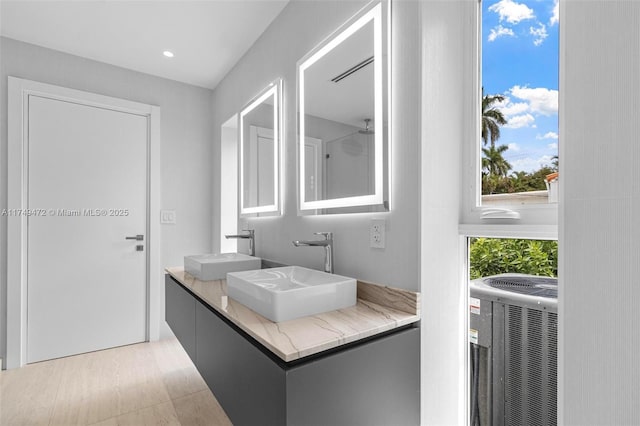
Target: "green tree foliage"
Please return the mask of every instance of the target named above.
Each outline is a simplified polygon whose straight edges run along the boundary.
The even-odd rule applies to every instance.
[[[558,169],[546,166],[534,172],[529,173],[522,171],[513,172],[508,176],[490,175],[483,172],[482,181],[482,195],[495,194],[510,193],[534,191],[546,189],[545,179],[547,175],[556,171]],[[485,160],[483,157],[483,165]]]
[[[494,104],[503,102],[505,98],[501,95],[485,95],[483,88],[481,119],[481,136],[485,147],[490,140],[490,146],[482,149],[482,165],[483,193],[495,193],[496,189],[500,187],[500,182],[507,174],[511,169],[511,165],[503,158],[503,153],[508,150],[508,146],[502,145],[496,147],[495,143],[500,137],[500,127],[508,122],[502,112]]]
[[[494,146],[496,141],[500,138],[500,126],[508,123],[503,114],[495,105],[497,103],[503,102],[505,98],[501,95],[484,95],[484,92],[482,88],[483,97],[482,98],[482,106],[481,137],[485,146],[490,139],[491,146]]]
[[[472,238],[470,242],[470,278],[472,279],[504,273],[518,273],[557,277],[558,245],[556,241],[516,239],[480,238]]]
[[[492,144],[489,148],[482,148],[483,155],[482,162],[482,167],[484,172],[489,175],[500,176],[506,176],[512,166],[504,158],[502,154],[508,150],[508,146],[504,145],[496,146]]]
[[[528,173],[521,171],[509,173],[512,168],[511,164],[502,156],[509,148],[505,145],[495,146],[496,141],[500,138],[500,127],[508,122],[496,104],[504,101],[504,95],[485,95],[483,88],[482,105],[482,122],[481,135],[483,143],[482,152],[482,194],[498,194],[522,192],[526,192],[546,189],[545,176],[558,170],[558,157],[554,155],[551,167],[546,166],[532,173]]]

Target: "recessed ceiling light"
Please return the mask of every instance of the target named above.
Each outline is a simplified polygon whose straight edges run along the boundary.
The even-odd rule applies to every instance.
[[[174,57],[174,56],[173,52],[167,50],[166,49],[163,53],[164,56],[170,58]]]

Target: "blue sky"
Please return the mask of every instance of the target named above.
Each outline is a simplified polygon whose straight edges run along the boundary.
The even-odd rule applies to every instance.
[[[483,0],[482,5],[482,81],[485,94],[502,94],[507,99],[499,106],[509,123],[501,128],[501,138],[495,143],[510,146],[504,155],[516,171],[533,171],[551,163],[552,156],[557,155],[558,133],[558,0]]]

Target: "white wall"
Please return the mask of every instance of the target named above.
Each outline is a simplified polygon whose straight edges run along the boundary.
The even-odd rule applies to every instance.
[[[569,425],[637,424],[640,395],[640,341],[638,301],[640,297],[640,141],[640,3],[633,1],[571,1],[561,2],[561,34],[566,46],[561,53],[560,108],[560,272],[560,332],[559,423]]]
[[[181,265],[183,255],[210,251],[212,234],[212,208],[211,199],[213,167],[210,160],[212,156],[211,97],[212,91],[136,72],[5,38],[0,38],[0,126],[0,209],[7,208],[7,76],[13,76],[140,102],[161,106],[161,207],[165,209],[175,209],[177,213],[177,224],[161,226],[161,259],[163,267]],[[5,354],[6,330],[6,247],[7,217],[0,217],[0,354]],[[161,284],[161,318],[164,319],[164,286]],[[162,335],[169,333],[162,319],[161,330]],[[216,132],[220,134],[219,126]]]
[[[219,252],[237,252],[238,239],[226,239],[224,235],[237,233],[238,215],[238,117],[235,114],[221,126],[221,153],[220,172],[225,178],[221,188],[221,199],[228,203],[228,207],[220,212],[220,219],[215,221],[220,223],[221,229],[219,237],[220,245]]]
[[[429,425],[447,425],[466,424],[465,384],[468,380],[466,374],[465,342],[466,318],[465,314],[466,290],[463,274],[463,245],[459,237],[459,227],[462,191],[463,159],[461,148],[473,133],[473,119],[468,116],[473,110],[473,82],[478,70],[473,67],[474,13],[478,3],[474,0],[425,0],[422,4],[422,117],[422,188],[421,192],[422,254],[421,258],[423,303],[421,352],[422,366],[422,423]]]
[[[378,283],[419,291],[419,265],[420,230],[419,215],[420,92],[420,38],[419,1],[395,1],[393,12],[393,134],[392,209],[391,213],[312,216],[297,216],[296,131],[296,62],[365,5],[367,1],[314,1],[292,0],[261,37],[214,91],[213,99],[214,129],[220,129],[222,121],[238,111],[270,82],[279,77],[283,77],[285,106],[284,213],[281,217],[252,218],[240,221],[240,228],[254,228],[256,232],[256,252],[258,256],[289,264],[296,264],[319,269],[323,268],[323,250],[309,247],[295,248],[291,243],[292,239],[313,239],[313,231],[333,231],[335,248],[335,272]],[[386,218],[386,249],[369,249],[369,225],[372,217]],[[216,227],[214,231],[214,251],[219,247],[219,230],[220,202],[220,183],[226,180],[216,173],[214,191]],[[214,164],[220,163],[220,147],[219,130],[214,135]],[[238,242],[239,249],[246,251],[246,244]]]

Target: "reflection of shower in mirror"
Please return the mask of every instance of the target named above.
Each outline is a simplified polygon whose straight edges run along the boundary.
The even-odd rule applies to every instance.
[[[341,144],[342,151],[349,155],[353,156],[357,156],[361,155],[364,151],[364,147],[362,141],[357,138],[357,134],[353,134],[342,139]]]
[[[371,119],[367,118],[368,119],[364,119],[365,123],[365,128],[359,131],[360,134],[364,134],[368,135],[373,134],[375,133],[373,129],[370,129],[370,123]]]

